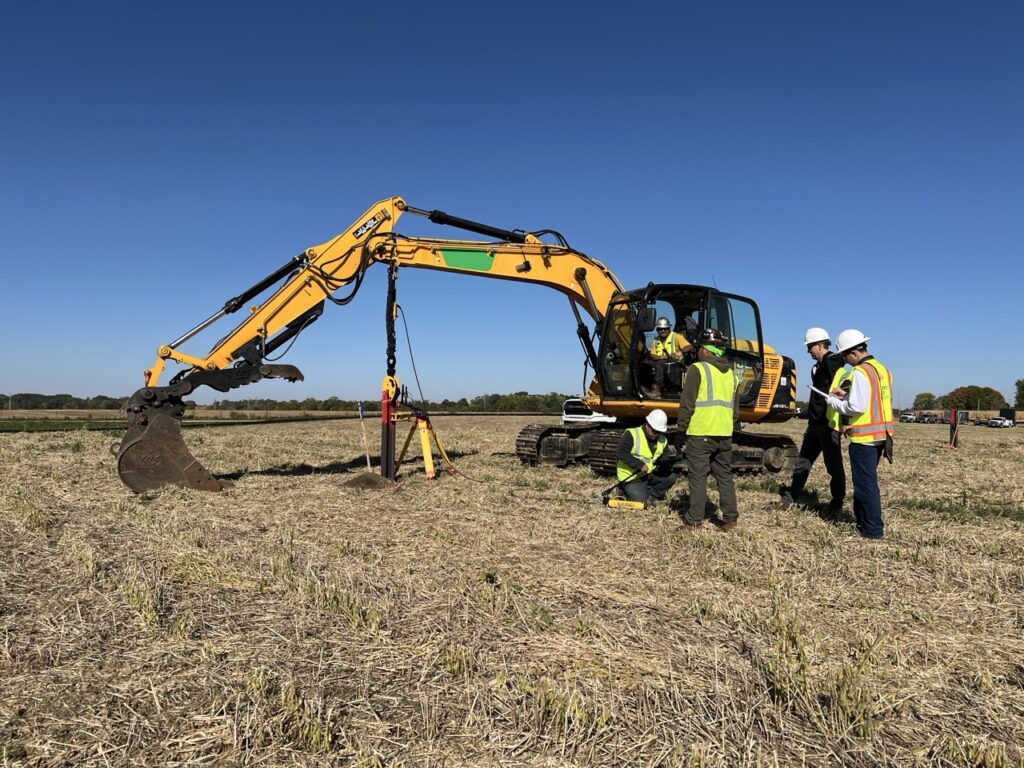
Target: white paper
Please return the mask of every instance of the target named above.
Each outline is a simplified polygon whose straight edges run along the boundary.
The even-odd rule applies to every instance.
[[[829,393],[822,391],[811,385],[808,385],[808,388],[812,390],[812,391],[821,395],[827,399],[829,397]]]

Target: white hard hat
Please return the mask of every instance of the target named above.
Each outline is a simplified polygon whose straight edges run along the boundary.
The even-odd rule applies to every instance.
[[[661,409],[654,409],[646,416],[646,421],[649,426],[657,432],[662,433],[666,433],[668,426],[667,414]]]
[[[862,332],[856,329],[847,329],[840,333],[837,339],[838,352],[844,353],[869,341],[871,337],[866,337]]]
[[[805,335],[805,345],[809,346],[821,342],[829,342],[830,338],[828,333],[825,329],[818,327],[807,328]]]
[[[656,323],[656,329],[671,329],[671,323],[667,317],[659,317]]]

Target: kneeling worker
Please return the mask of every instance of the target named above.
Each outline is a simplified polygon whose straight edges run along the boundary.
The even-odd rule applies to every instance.
[[[675,481],[677,476],[672,472],[671,462],[659,461],[667,445],[665,434],[668,428],[667,416],[662,409],[654,409],[647,416],[644,424],[625,431],[619,441],[617,455],[617,477],[627,499],[645,503],[662,500]]]

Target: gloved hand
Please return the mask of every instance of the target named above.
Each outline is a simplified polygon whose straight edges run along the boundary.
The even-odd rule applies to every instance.
[[[686,440],[687,436],[684,432],[676,432],[674,439],[674,445],[677,451],[681,453],[685,451]]]

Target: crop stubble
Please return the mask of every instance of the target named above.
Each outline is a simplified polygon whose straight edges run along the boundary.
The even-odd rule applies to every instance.
[[[358,423],[338,422],[189,430],[185,439],[210,470],[236,478],[236,488],[219,496],[171,488],[137,498],[118,482],[105,435],[90,433],[0,435],[0,757],[12,765],[774,765],[825,764],[1019,765],[1024,734],[1024,660],[1021,653],[1024,574],[1024,430],[967,429],[960,450],[947,449],[943,426],[902,425],[897,437],[897,464],[880,468],[888,530],[883,543],[859,540],[848,518],[825,520],[814,506],[780,510],[770,478],[740,479],[741,528],[733,534],[679,532],[680,482],[671,505],[625,514],[593,503],[608,481],[585,469],[523,468],[512,453],[514,434],[529,419],[445,417],[434,422],[461,475],[427,483],[417,454],[392,488],[362,488],[356,480],[366,469]],[[827,478],[816,464],[809,487],[827,495]],[[802,423],[777,428],[798,437]]]

